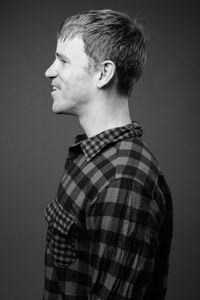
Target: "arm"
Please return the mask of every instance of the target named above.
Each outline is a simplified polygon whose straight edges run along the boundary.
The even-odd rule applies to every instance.
[[[142,299],[151,277],[154,267],[156,253],[158,241],[158,232],[160,227],[161,213],[152,196],[141,184],[126,178],[122,178],[114,181],[101,193],[94,203],[92,203],[87,213],[87,227],[90,239],[90,255],[91,275],[92,281],[89,300],[105,299]]]
[[[164,178],[161,173],[158,179],[158,187],[154,194],[154,198],[159,205],[160,203],[160,210],[165,210],[164,216],[161,227],[159,233],[159,243],[156,256],[154,269],[147,289],[145,295],[144,300],[154,299],[157,300],[164,299],[166,294],[167,288],[167,283],[169,267],[169,261],[171,245],[173,230],[173,205],[170,191],[168,186]]]

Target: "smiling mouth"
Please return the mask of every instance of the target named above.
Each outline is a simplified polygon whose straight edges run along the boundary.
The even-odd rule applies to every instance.
[[[57,93],[57,91],[61,90],[57,87],[56,86],[52,86],[51,95],[52,93],[52,95]]]
[[[54,86],[53,85],[53,89],[52,87],[53,91],[58,90],[58,88]]]

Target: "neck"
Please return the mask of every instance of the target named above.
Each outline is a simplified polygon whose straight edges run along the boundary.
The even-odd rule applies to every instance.
[[[86,111],[79,116],[79,122],[84,131],[89,138],[100,133],[101,132],[113,128],[127,125],[127,124],[131,123],[130,113],[129,110],[128,99],[120,97],[120,98],[115,97],[115,99],[101,99],[99,102],[97,99],[85,110]]]

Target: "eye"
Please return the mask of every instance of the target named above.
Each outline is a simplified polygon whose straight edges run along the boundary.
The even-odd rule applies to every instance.
[[[63,59],[59,59],[61,63],[65,64],[66,62],[67,64],[67,61]]]
[[[68,63],[69,62],[67,58],[64,56],[58,53],[56,53],[55,56],[56,60],[62,65]]]

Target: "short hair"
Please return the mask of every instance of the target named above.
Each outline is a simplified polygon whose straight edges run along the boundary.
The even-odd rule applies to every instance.
[[[117,83],[117,90],[119,94],[130,95],[132,91],[134,83],[140,78],[146,60],[145,39],[142,26],[129,16],[124,13],[108,9],[102,10],[93,10],[72,16],[66,19],[61,25],[57,34],[57,38],[62,40],[71,39],[77,36],[81,36],[84,42],[85,52],[92,61],[95,68],[101,61],[110,60],[114,62],[116,66],[116,72],[118,80]]]

